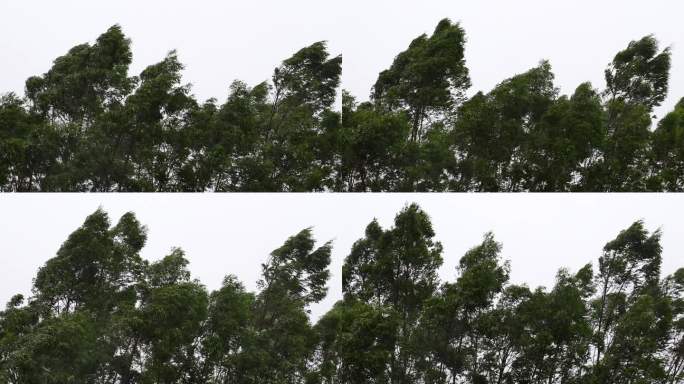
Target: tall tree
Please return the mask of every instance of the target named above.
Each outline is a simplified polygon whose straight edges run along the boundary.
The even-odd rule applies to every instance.
[[[401,383],[411,381],[414,374],[415,358],[405,346],[409,343],[416,328],[416,323],[425,301],[433,295],[438,286],[437,270],[442,264],[442,245],[432,239],[435,235],[428,215],[415,204],[406,207],[395,217],[394,227],[384,231],[375,220],[366,227],[366,236],[355,243],[343,266],[343,288],[345,295],[382,306],[390,306],[396,313],[398,323],[396,338],[390,354],[389,375],[391,383]]]
[[[680,191],[684,190],[684,98],[679,101],[674,110],[666,115],[659,123],[652,136],[652,156],[654,179],[650,185],[650,189],[671,191]]]
[[[424,122],[429,120],[432,114],[441,115],[449,114],[463,96],[464,91],[471,85],[464,57],[465,33],[458,23],[454,24],[449,19],[443,19],[438,24],[430,37],[424,34],[414,39],[406,50],[397,55],[390,68],[380,73],[373,89],[372,97],[378,103],[389,110],[404,109],[408,112],[412,127],[410,138],[412,142],[420,139]]]
[[[533,141],[533,134],[542,129],[538,127],[549,108],[553,105],[558,92],[553,83],[553,75],[549,62],[542,62],[539,66],[509,79],[499,84],[489,94],[477,93],[460,108],[453,132],[459,159],[458,189],[482,191],[518,191],[524,189],[527,183],[527,164]]]
[[[592,373],[594,379],[605,382],[612,376],[619,383],[621,375],[626,375],[624,380],[635,380],[635,375],[655,379],[660,375],[655,372],[644,372],[644,370],[658,369],[654,366],[629,367],[624,364],[635,362],[640,358],[649,359],[654,351],[638,344],[644,342],[644,335],[652,342],[658,342],[656,334],[645,335],[641,332],[656,331],[650,327],[659,327],[658,317],[663,315],[656,312],[655,301],[659,299],[658,287],[661,259],[660,232],[648,233],[643,223],[639,221],[620,233],[615,239],[605,245],[603,255],[599,259],[599,272],[596,277],[598,296],[593,303],[594,346],[592,356]],[[644,359],[640,364],[654,365]],[[634,349],[626,346],[634,342]],[[635,333],[628,336],[629,331]]]
[[[639,40],[630,42],[627,48],[619,52],[605,71],[606,87],[604,94],[607,98],[605,103],[607,136],[602,149],[602,158],[590,171],[584,181],[584,189],[607,191],[641,191],[647,189],[649,173],[648,164],[651,130],[651,114],[654,107],[659,106],[667,95],[671,55],[669,47],[659,53],[657,40],[652,36],[646,36]]]

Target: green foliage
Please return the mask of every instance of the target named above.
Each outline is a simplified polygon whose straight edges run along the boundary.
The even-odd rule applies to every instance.
[[[80,44],[56,59],[47,73],[27,79],[24,99],[12,94],[0,95],[0,190],[9,191],[675,191],[684,189],[684,156],[682,148],[682,103],[657,123],[652,111],[667,98],[671,61],[671,49],[660,50],[653,35],[632,42],[616,55],[605,71],[606,88],[601,90],[582,82],[571,95],[561,95],[554,83],[554,75],[548,61],[503,81],[489,91],[465,95],[471,84],[465,60],[466,33],[458,23],[441,19],[431,35],[418,35],[376,79],[368,102],[357,102],[354,96],[342,90],[341,111],[335,105],[341,81],[342,56],[330,57],[325,42],[316,42],[296,52],[277,67],[269,80],[252,86],[234,80],[224,102],[195,100],[189,84],[182,84],[183,65],[173,50],[160,62],[149,66],[137,76],[130,76],[131,44],[118,25],[112,27],[91,44]]]
[[[98,113],[121,102],[133,87],[134,79],[128,78],[128,68],[132,61],[132,54],[130,48],[130,40],[125,38],[119,25],[115,25],[99,37],[94,45],[82,44],[74,47],[65,55],[55,59],[52,68],[44,75],[31,77],[26,82],[26,95],[38,112],[51,118],[72,122],[80,122],[93,119]]]
[[[130,43],[119,26],[113,26],[93,44],[81,44],[55,60],[51,69],[43,75],[29,78],[26,82],[26,99],[9,94],[0,98],[0,189],[12,191],[234,191],[304,191],[325,189],[331,184],[334,159],[331,140],[341,123],[341,114],[334,109],[335,96],[339,88],[342,57],[329,57],[325,42],[317,42],[298,51],[275,69],[271,82],[264,82],[251,88],[240,82],[234,82],[225,103],[218,106],[213,98],[202,104],[192,96],[190,86],[181,83],[183,66],[173,50],[160,62],[147,67],[137,76],[127,75],[132,59]]]
[[[377,278],[384,265],[396,266],[388,270],[400,271],[404,260],[413,260],[411,250],[385,240],[388,232],[404,233],[401,238],[413,244],[422,244],[413,219],[419,210],[413,205],[400,213],[392,231],[383,231],[375,221],[367,227],[365,237],[355,243],[343,266],[343,286],[345,298],[321,320],[321,383],[453,383],[678,383],[684,376],[682,345],[682,298],[684,275],[682,270],[663,278],[660,274],[661,257],[660,231],[649,233],[642,222],[635,223],[605,245],[603,255],[598,261],[598,274],[590,263],[575,273],[561,268],[552,289],[530,287],[508,284],[509,266],[500,256],[502,248],[491,233],[486,234],[482,243],[465,253],[457,266],[458,276],[454,282],[431,281],[434,287],[427,296],[414,296],[412,301],[387,301],[405,286],[414,286],[409,292],[419,292],[424,278],[419,271],[427,270],[418,263],[416,271],[408,270],[409,279],[398,286],[386,283],[394,281],[389,273]],[[421,228],[430,228],[429,219],[424,215]],[[403,322],[406,313],[411,313],[409,322]],[[431,231],[423,231],[424,236],[433,237]],[[358,348],[358,353],[350,353],[350,348]]]
[[[677,111],[659,122],[660,130],[651,131],[653,108],[661,104],[667,94],[671,53],[669,48],[659,52],[657,41],[651,35],[630,43],[627,48],[617,54],[605,73],[607,87],[602,93],[587,83],[581,84],[571,96],[559,95],[554,83],[550,64],[543,60],[539,66],[502,82],[488,93],[478,92],[463,102],[463,92],[469,85],[463,54],[464,31],[443,19],[431,37],[423,35],[415,39],[406,50],[398,55],[390,68],[380,73],[371,93],[372,104],[343,109],[343,125],[349,132],[379,124],[399,114],[407,116],[402,128],[397,128],[395,120],[373,130],[371,145],[383,146],[383,150],[375,152],[378,159],[367,165],[350,157],[355,172],[346,173],[347,177],[359,175],[360,180],[337,190],[441,191],[657,191],[682,189],[677,148],[681,139],[677,134]]]
[[[353,298],[347,298],[336,303],[333,309],[320,319],[316,327],[321,339],[318,354],[318,371],[316,375],[317,382],[329,384],[346,383],[386,383],[389,379],[389,374],[386,369],[392,360],[392,352],[395,342],[397,329],[399,325],[397,313],[390,307],[373,306]]]
[[[412,122],[411,141],[416,141],[420,135],[424,120],[429,119],[432,114],[444,114],[456,105],[466,89],[471,85],[464,57],[465,33],[459,24],[452,24],[450,20],[444,19],[438,23],[432,36],[422,35],[412,41],[407,50],[397,55],[391,67],[379,74],[378,79],[373,88],[373,100],[390,110],[405,109],[408,113]]]
[[[652,159],[655,177],[653,181],[656,185],[662,185],[665,190],[672,191],[680,191],[684,190],[684,97],[676,106],[674,110],[666,115],[658,124],[658,126],[653,133],[653,146]]]
[[[234,276],[227,276],[219,290],[209,293],[197,280],[193,280],[183,250],[175,249],[162,259],[151,263],[140,258],[139,253],[146,243],[146,230],[131,213],[125,213],[113,227],[106,213],[99,208],[63,243],[56,255],[40,268],[34,281],[33,294],[26,303],[22,295],[15,296],[0,313],[0,381],[8,383],[250,383],[305,383],[313,375],[311,366],[318,343],[318,333],[309,320],[308,305],[322,300],[326,296],[331,243],[316,248],[310,229],[305,230],[287,240],[283,246],[275,250],[265,267],[261,290],[256,293],[247,292]]]
[[[442,250],[427,214],[413,203],[397,214],[392,228],[384,229],[374,220],[367,226],[364,237],[353,244],[342,270],[344,297],[313,325],[309,318],[309,305],[324,299],[329,275],[331,244],[317,246],[309,228],[297,233],[272,252],[262,270],[257,292],[249,292],[235,276],[227,275],[218,291],[209,292],[191,276],[183,250],[176,249],[153,263],[139,258],[146,239],[146,229],[128,212],[113,227],[106,213],[97,209],[64,243],[37,273],[32,297],[14,296],[0,314],[0,381],[8,383],[127,383],[334,384],[579,383],[680,383],[684,378],[684,268],[661,278],[660,231],[649,233],[639,220],[606,244],[596,266],[588,264],[576,272],[560,269],[552,288],[509,284],[510,266],[502,257],[502,247],[490,232],[459,259],[455,281],[439,281],[436,270],[442,265]]]
[[[665,98],[668,87],[670,64],[670,50],[666,49],[658,54],[658,44],[654,36],[646,36],[639,40],[630,42],[627,48],[616,55],[609,67],[605,72],[607,86],[606,93],[610,95],[612,99],[619,99],[631,104],[642,104],[650,109],[659,105]]]

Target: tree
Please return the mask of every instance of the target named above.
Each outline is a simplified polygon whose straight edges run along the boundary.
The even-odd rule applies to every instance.
[[[224,279],[222,287],[210,295],[209,301],[208,316],[205,334],[202,340],[202,355],[207,357],[204,363],[204,377],[211,378],[218,383],[238,382],[243,375],[249,362],[245,357],[244,348],[254,342],[255,333],[251,327],[254,319],[255,294],[246,291],[244,287],[235,276],[229,275]]]
[[[183,66],[173,50],[160,62],[149,66],[137,76],[127,76],[131,61],[130,40],[125,37],[120,27],[115,25],[99,37],[94,44],[81,44],[55,60],[51,69],[43,75],[30,77],[26,82],[26,100],[8,94],[0,100],[0,181],[2,190],[92,191],[321,190],[328,186],[334,164],[331,139],[341,123],[341,114],[333,108],[341,73],[341,56],[330,57],[325,42],[317,42],[298,51],[275,70],[271,82],[264,82],[251,88],[238,81],[234,82],[226,104],[218,106],[213,98],[201,104],[192,96],[190,86],[180,83]]]
[[[592,88],[590,82],[579,85],[571,97],[561,96],[546,110],[531,134],[529,151],[525,156],[527,160],[526,180],[523,189],[534,191],[569,191],[574,189],[578,179],[594,164],[604,143],[606,132],[604,120],[605,115],[598,92]]]
[[[370,305],[354,298],[347,298],[336,303],[334,307],[319,320],[316,328],[320,338],[320,344],[317,351],[317,360],[318,370],[315,377],[318,382],[328,384],[355,383],[390,383],[390,377],[386,368],[391,364],[393,348],[396,342],[396,335],[399,319],[396,312],[389,306],[381,307]]]
[[[626,49],[619,52],[615,57],[605,73],[607,88],[605,92],[611,100],[622,100],[629,104],[638,104],[646,106],[650,111],[664,100],[667,93],[671,58],[670,48],[667,48],[658,54],[658,42],[652,35],[644,37],[637,41],[631,41]]]
[[[437,270],[442,265],[441,244],[433,241],[434,233],[428,215],[414,203],[404,208],[395,218],[394,227],[384,231],[375,220],[366,227],[366,236],[355,243],[343,266],[343,289],[345,296],[382,306],[389,306],[396,314],[398,324],[395,337],[395,342],[391,350],[388,376],[391,383],[402,383],[412,380],[412,372],[415,359],[405,347],[416,330],[416,322],[425,301],[432,296],[438,285]]]
[[[459,170],[458,189],[482,191],[520,191],[527,185],[527,169],[534,135],[541,130],[538,126],[549,109],[555,102],[557,91],[553,84],[553,76],[549,62],[542,62],[539,66],[519,75],[513,77],[499,84],[488,94],[478,93],[464,103],[459,110],[453,133],[459,159]],[[535,188],[541,185],[534,183]]]
[[[611,377],[615,380],[634,380],[638,377],[648,380],[655,380],[664,376],[658,363],[652,356],[663,337],[660,333],[665,326],[661,321],[667,322],[668,310],[656,303],[662,299],[658,288],[661,259],[660,231],[649,235],[642,222],[636,222],[604,247],[604,254],[599,260],[599,271],[596,282],[600,296],[593,301],[594,343],[592,366],[594,380],[604,381]]]
[[[254,344],[244,352],[252,362],[249,368],[241,371],[245,383],[304,383],[309,374],[309,362],[312,358],[317,341],[317,336],[309,321],[307,313],[308,304],[319,302],[325,297],[327,290],[326,284],[330,274],[328,267],[330,261],[331,243],[326,243],[318,248],[314,248],[315,243],[309,228],[291,237],[279,248],[272,252],[267,263],[262,265],[263,277],[259,282],[260,291],[254,303],[254,319],[253,326],[256,331]]]
[[[678,102],[673,111],[669,113],[659,122],[657,127],[652,136],[653,159],[654,185],[651,189],[671,191],[684,191],[684,98]]]
[[[339,163],[334,184],[335,190],[360,191],[373,191],[394,190],[401,177],[397,170],[401,157],[409,144],[406,139],[410,129],[408,122],[404,114],[390,112],[382,113],[375,109],[371,103],[363,103],[358,105],[353,97],[343,90],[343,127],[336,141],[338,143]]]
[[[146,230],[131,213],[124,214],[116,225],[112,226],[106,213],[99,209],[85,219],[84,224],[70,235],[53,258],[40,268],[34,283],[33,295],[26,304],[22,295],[15,296],[0,314],[0,377],[9,383],[229,383],[308,383],[314,373],[313,361],[319,335],[309,320],[308,306],[323,299],[327,291],[331,246],[330,242],[316,248],[311,231],[307,229],[288,239],[283,246],[273,251],[268,262],[264,264],[260,293],[247,292],[235,277],[229,275],[220,289],[209,294],[200,282],[192,279],[184,252],[176,247],[164,258],[151,263],[139,257],[146,240]]]
[[[536,67],[501,82],[490,91],[465,95],[471,84],[465,60],[466,33],[460,25],[443,18],[431,34],[418,35],[375,80],[368,102],[360,102],[343,90],[341,111],[336,105],[342,70],[342,57],[329,54],[326,41],[313,42],[280,63],[269,79],[251,86],[238,80],[229,83],[227,99],[199,101],[192,95],[190,85],[182,82],[183,65],[174,51],[136,76],[129,76],[132,43],[115,24],[93,42],[78,45],[56,59],[49,71],[26,80],[25,98],[12,94],[0,95],[0,190],[10,191],[542,191],[681,191],[680,106],[656,123],[653,110],[667,98],[671,57],[671,48],[662,49],[653,35],[633,41],[616,54],[605,71],[606,87],[602,92],[582,82],[571,95],[559,95],[549,61],[544,60]]]
[[[673,384],[684,379],[684,280],[684,269],[680,268],[676,272],[664,279],[663,284],[663,293],[669,297],[672,308],[672,327],[670,331],[665,360],[665,369],[666,375],[665,382],[669,384]]]
[[[126,297],[142,266],[139,252],[146,242],[146,229],[142,227],[131,213],[124,215],[116,226],[110,229],[109,217],[103,210],[99,209],[86,218],[82,227],[73,232],[60,248],[55,257],[47,261],[44,267],[40,267],[35,280],[33,289],[36,299],[56,314],[71,313],[81,309],[95,313],[107,313],[115,307],[120,299]]]
[[[406,305],[390,302],[392,275],[379,275],[389,265],[398,265],[397,260],[406,260],[411,251],[397,247],[384,252],[387,233],[375,221],[367,227],[365,237],[355,243],[343,266],[343,288],[346,296],[321,322],[320,375],[325,383],[336,383],[335,377],[346,377],[348,382],[445,384],[450,383],[537,383],[674,382],[681,377],[684,367],[681,351],[681,308],[680,272],[660,280],[661,251],[659,231],[649,233],[639,220],[606,244],[595,275],[590,263],[573,273],[563,268],[558,272],[555,285],[550,289],[508,284],[509,266],[500,256],[501,246],[490,233],[485,235],[483,242],[466,253],[459,262],[457,281],[443,283],[429,294],[420,297],[419,309],[408,324],[403,321]],[[413,286],[412,292],[420,292],[421,273],[414,273],[405,286]],[[356,348],[364,353],[352,353],[350,348]]]
[[[52,119],[68,122],[89,124],[89,122],[106,109],[121,102],[133,87],[134,79],[128,77],[127,72],[132,60],[132,54],[130,50],[130,40],[125,37],[120,26],[114,25],[98,38],[94,46],[87,43],[73,47],[67,54],[56,59],[51,69],[43,75],[29,78],[26,82],[26,94],[36,111]]]
[[[464,55],[465,33],[458,23],[454,24],[449,19],[443,19],[438,24],[430,37],[424,34],[413,40],[406,51],[401,52],[394,60],[390,68],[380,73],[374,86],[372,96],[375,101],[390,110],[405,109],[410,117],[412,128],[410,137],[411,141],[417,141],[420,137],[424,121],[429,119],[432,114],[442,115],[447,114],[457,105],[464,92],[470,85],[470,81],[465,63]]]

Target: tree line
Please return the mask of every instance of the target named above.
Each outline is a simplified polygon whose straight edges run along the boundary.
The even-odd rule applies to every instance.
[[[423,34],[412,41],[407,49],[397,55],[390,67],[380,73],[370,93],[370,102],[357,103],[353,95],[345,93],[343,97],[343,127],[353,139],[344,168],[344,190],[367,191],[681,191],[684,186],[684,135],[684,99],[652,129],[653,108],[660,105],[667,95],[671,57],[670,49],[659,50],[656,38],[649,36],[630,42],[625,49],[617,53],[605,71],[606,88],[599,90],[588,82],[579,85],[571,95],[561,95],[553,82],[554,77],[550,63],[545,61],[527,71],[502,81],[491,90],[465,97],[471,83],[464,55],[466,36],[461,26],[444,18],[436,27],[432,35]]]
[[[340,129],[341,115],[333,107],[340,80],[342,57],[330,57],[325,42],[317,42],[298,51],[275,69],[272,78],[252,87],[238,80],[230,84],[228,98],[222,105],[212,98],[201,104],[193,96],[189,85],[181,83],[182,64],[173,50],[163,60],[146,68],[137,76],[129,76],[128,70],[132,60],[131,43],[116,24],[99,37],[94,44],[79,44],[55,60],[48,73],[27,79],[23,99],[11,93],[0,98],[0,189],[10,191],[291,191],[323,189],[330,165],[331,135]]]
[[[418,36],[378,77],[367,102],[358,103],[353,95],[343,90],[341,111],[334,107],[342,68],[342,56],[330,57],[324,41],[301,49],[275,69],[270,81],[251,86],[237,80],[230,85],[227,99],[222,105],[213,98],[199,103],[181,80],[182,65],[174,52],[134,77],[127,73],[132,60],[130,43],[118,25],[110,28],[93,43],[77,45],[55,61],[47,73],[27,79],[24,98],[11,93],[0,97],[0,190],[11,191],[684,191],[684,98],[661,120],[654,122],[653,111],[667,96],[671,58],[670,48],[660,49],[653,35],[630,42],[605,69],[606,86],[599,90],[589,83],[580,84],[571,95],[560,95],[548,61],[503,81],[489,91],[465,96],[472,85],[465,59],[465,30],[444,18],[431,34]]]
[[[0,314],[0,381],[12,384],[119,383],[331,384],[354,383],[402,384],[511,383],[623,384],[650,383],[675,384],[684,381],[684,268],[662,278],[660,232],[648,232],[638,220],[606,244],[596,266],[589,264],[574,272],[561,268],[551,289],[509,283],[510,265],[500,257],[502,247],[490,232],[460,258],[454,281],[440,281],[437,273],[443,261],[443,248],[436,239],[429,216],[414,203],[397,213],[393,227],[384,230],[374,219],[348,253],[342,269],[344,297],[315,323],[310,320],[308,306],[326,297],[332,243],[317,244],[309,228],[297,233],[272,252],[264,264],[256,293],[246,290],[236,276],[228,275],[219,289],[211,292],[191,276],[183,250],[175,249],[158,261],[150,262],[139,257],[146,240],[146,228],[129,212],[113,226],[103,210],[94,211],[65,241],[54,256],[37,271],[31,297],[14,296]]]

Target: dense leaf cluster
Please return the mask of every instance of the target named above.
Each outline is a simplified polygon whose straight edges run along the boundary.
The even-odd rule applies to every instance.
[[[319,301],[326,296],[331,243],[316,247],[310,230],[306,229],[291,237],[279,248],[273,251],[264,265],[258,292],[248,292],[235,276],[226,276],[220,289],[209,293],[199,281],[192,279],[182,250],[176,248],[167,256],[155,262],[144,261],[139,254],[146,241],[146,230],[131,213],[126,213],[113,228],[106,213],[99,209],[87,218],[84,224],[70,235],[53,258],[40,268],[34,281],[32,297],[27,301],[20,295],[14,296],[0,315],[0,382],[17,384],[72,383],[294,383],[307,381],[310,375],[312,354],[317,342],[317,335],[308,318],[308,305]]]
[[[390,68],[381,72],[372,90],[369,102],[357,103],[353,95],[343,93],[343,130],[350,139],[342,161],[343,184],[338,190],[375,191],[679,191],[684,188],[684,153],[681,149],[684,142],[684,99],[652,129],[653,108],[660,105],[667,95],[670,66],[670,49],[659,51],[657,41],[651,35],[630,43],[626,49],[618,53],[605,71],[606,89],[597,91],[590,83],[581,83],[571,95],[560,95],[549,62],[543,61],[536,67],[501,82],[488,92],[478,92],[468,99],[464,96],[470,85],[464,54],[465,33],[459,25],[442,19],[431,36],[421,35],[396,57]]]
[[[214,98],[202,103],[193,98],[189,85],[180,84],[183,66],[173,52],[135,77],[127,73],[132,60],[130,42],[116,25],[91,44],[80,44],[56,60],[48,73],[27,79],[24,98],[10,93],[0,97],[0,191],[517,191],[684,191],[684,100],[653,126],[653,108],[660,105],[667,95],[670,66],[670,49],[660,50],[652,35],[633,42],[616,55],[605,71],[606,87],[602,91],[587,83],[579,85],[572,95],[560,95],[548,62],[505,80],[488,92],[465,96],[471,84],[465,60],[465,31],[447,19],[439,22],[432,35],[419,35],[378,77],[367,102],[357,103],[353,95],[343,91],[341,112],[334,107],[342,66],[342,56],[329,57],[324,41],[303,48],[276,68],[270,81],[251,86],[237,80],[230,85],[228,99],[221,105]]]
[[[428,216],[415,203],[399,213],[392,228],[383,230],[375,220],[367,226],[365,236],[354,244],[343,266],[343,299],[319,321],[324,357],[320,367],[324,383],[433,384],[519,384],[590,384],[681,383],[684,379],[684,268],[662,279],[660,232],[649,233],[639,220],[606,244],[596,267],[588,264],[576,272],[560,269],[554,287],[533,289],[509,282],[509,264],[501,258],[501,246],[491,233],[486,234],[480,244],[470,249],[459,261],[455,281],[439,282],[436,272],[443,262],[441,245],[437,241]]]
[[[460,259],[456,281],[440,282],[436,271],[442,264],[442,247],[437,241],[428,215],[415,205],[409,205],[396,216],[393,228],[383,230],[375,220],[352,248],[342,268],[344,297],[314,325],[309,318],[308,306],[325,298],[329,273],[331,243],[317,247],[309,229],[299,232],[271,253],[263,268],[257,292],[248,292],[235,276],[227,275],[221,287],[212,293],[191,276],[182,250],[176,249],[158,261],[148,262],[138,255],[146,242],[146,229],[128,212],[113,226],[101,209],[89,216],[37,273],[31,297],[14,296],[0,314],[0,382],[14,384],[113,383],[337,384],[574,383],[678,383],[684,380],[684,269],[661,279],[660,232],[648,233],[638,221],[605,245],[596,270],[590,264],[573,273],[561,268],[551,289],[509,284],[509,265],[500,257],[501,247],[490,233]]]
[[[280,191],[318,190],[325,187],[330,167],[331,140],[341,123],[340,113],[332,108],[339,87],[342,57],[329,57],[325,42],[318,42],[300,50],[276,68],[271,80],[251,87],[240,81],[232,82],[226,102],[218,105],[214,98],[200,104],[190,93],[190,86],[181,84],[182,65],[173,50],[160,62],[148,67],[138,76],[129,76],[128,71],[132,58],[129,41],[118,26],[113,26],[93,44],[78,45],[56,60],[48,73],[27,79],[25,99],[9,93],[0,99],[0,189],[11,191],[203,191],[265,190]]]

